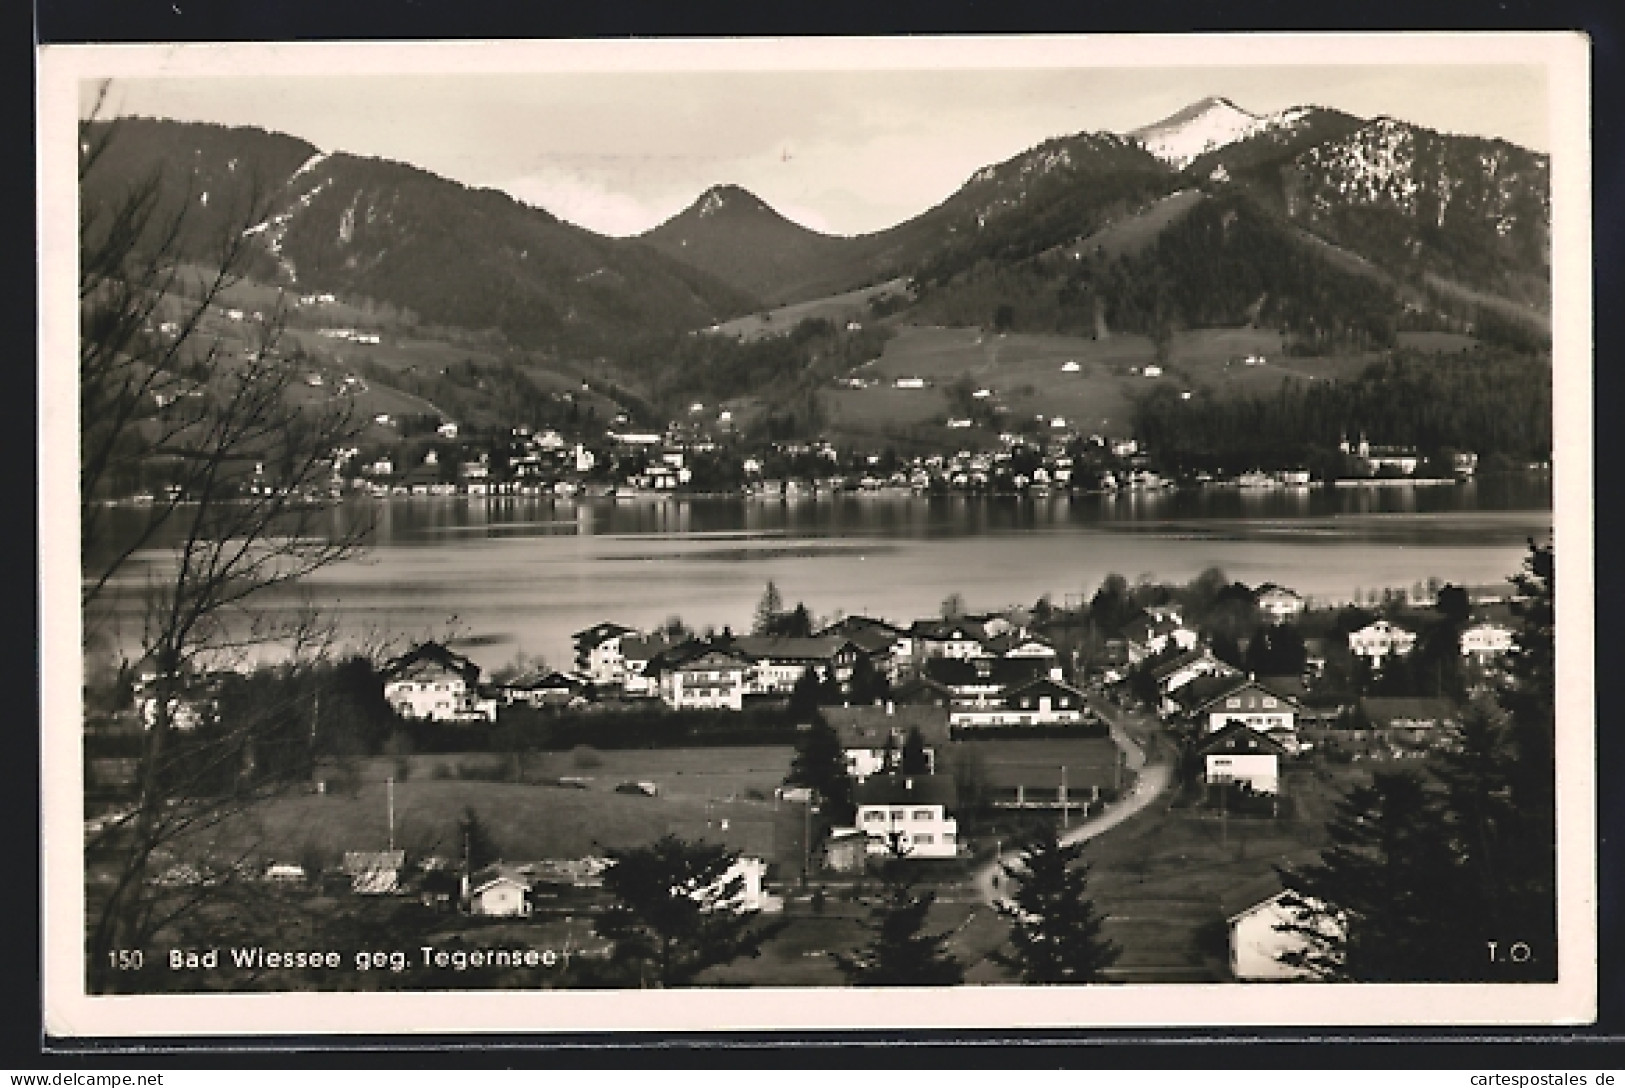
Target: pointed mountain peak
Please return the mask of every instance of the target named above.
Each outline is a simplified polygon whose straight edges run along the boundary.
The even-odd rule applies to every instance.
[[[1207,96],[1156,122],[1132,131],[1129,136],[1139,136],[1164,130],[1187,126],[1195,122],[1217,120],[1231,124],[1261,121],[1258,116],[1240,108],[1228,98],[1217,96]]]
[[[1126,135],[1137,140],[1155,156],[1177,167],[1183,167],[1201,155],[1250,136],[1271,124],[1271,119],[1252,114],[1223,97],[1208,96],[1155,123],[1131,131]]]
[[[748,190],[733,184],[719,184],[707,189],[689,209],[701,217],[708,217],[724,212],[757,211],[772,211],[769,205]]]

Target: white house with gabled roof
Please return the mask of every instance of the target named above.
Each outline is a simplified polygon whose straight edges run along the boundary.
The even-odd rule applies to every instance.
[[[1407,656],[1415,646],[1418,636],[1413,632],[1398,626],[1385,619],[1380,619],[1362,628],[1348,634],[1348,645],[1351,653],[1377,666],[1390,657]]]

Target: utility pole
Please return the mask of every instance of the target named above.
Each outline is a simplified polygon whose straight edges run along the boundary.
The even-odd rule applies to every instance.
[[[803,804],[804,819],[803,846],[802,885],[806,885],[810,871],[810,818],[812,803],[810,797]]]
[[[388,850],[393,853],[395,846],[394,793],[394,780],[392,775],[386,778],[386,796],[388,827]]]
[[[1070,813],[1067,784],[1067,767],[1063,764],[1060,768],[1060,797],[1063,819],[1063,827],[1067,829],[1070,825],[1069,817]]]

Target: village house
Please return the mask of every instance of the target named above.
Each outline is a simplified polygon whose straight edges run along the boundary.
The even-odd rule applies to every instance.
[[[472,661],[436,642],[426,642],[386,664],[382,670],[385,700],[402,718],[460,722],[496,720],[497,700],[482,697],[478,690],[480,670]]]
[[[942,657],[927,660],[921,678],[937,685],[948,694],[951,705],[958,707],[985,707],[997,705],[1009,690],[1046,675],[1060,679],[1061,667],[1041,658],[996,658],[986,657],[967,659]]]
[[[1204,676],[1237,676],[1241,671],[1213,655],[1208,647],[1202,646],[1184,652],[1155,666],[1150,672],[1161,700],[1158,709],[1159,714],[1164,718],[1177,714],[1181,708],[1175,696],[1188,685]]]
[[[777,696],[790,694],[801,677],[810,669],[821,683],[831,679],[844,687],[849,683],[860,652],[849,639],[834,636],[809,638],[768,636],[745,636],[734,640],[733,650],[753,665],[747,679],[747,694]]]
[[[984,728],[1004,726],[1032,726],[1081,725],[1089,715],[1084,693],[1056,678],[1044,676],[1008,690],[990,703],[974,706],[956,706],[949,709],[949,725],[962,728]]]
[[[537,708],[575,705],[585,701],[585,683],[583,679],[557,672],[532,671],[500,685],[498,691],[501,701],[507,705],[524,705]]]
[[[948,741],[946,714],[938,707],[927,705],[905,705],[890,700],[882,705],[831,706],[822,709],[826,721],[837,730],[846,759],[848,773],[857,780],[881,772],[885,762],[889,737],[894,760],[900,757],[909,732],[919,730],[923,741],[928,770],[935,773],[937,748]]]
[[[652,661],[690,640],[689,636],[669,634],[662,632],[647,636],[628,631],[619,637],[616,652],[620,658],[618,669],[621,676],[621,686],[627,695],[636,697],[656,695],[657,681],[647,673]]]
[[[1411,652],[1417,642],[1417,634],[1397,626],[1385,619],[1381,619],[1347,635],[1350,653],[1369,662],[1375,667],[1380,667],[1387,658],[1406,656]]]
[[[1203,761],[1204,781],[1210,785],[1244,783],[1256,793],[1274,795],[1280,792],[1281,760],[1287,753],[1285,748],[1273,738],[1238,721],[1233,721],[1197,744],[1196,753]]]
[[[1460,653],[1478,666],[1487,666],[1494,663],[1513,650],[1515,643],[1514,632],[1511,627],[1485,619],[1463,629],[1460,638]]]
[[[1240,722],[1259,732],[1281,735],[1292,735],[1295,726],[1296,702],[1249,676],[1234,675],[1204,678],[1187,685],[1178,698],[1186,718],[1198,727],[1203,734],[1217,733],[1233,722]]]
[[[990,656],[983,643],[992,636],[981,622],[961,619],[951,620],[918,620],[907,631],[911,639],[916,660],[939,658],[962,660]]]
[[[683,659],[661,664],[656,681],[660,698],[673,709],[715,709],[742,710],[747,689],[747,680],[753,669],[753,662],[731,651],[703,647],[693,658],[682,654]]]
[[[1238,981],[1281,982],[1316,978],[1311,968],[1282,961],[1284,956],[1304,953],[1310,946],[1309,935],[1283,928],[1299,923],[1298,911],[1290,905],[1293,900],[1274,877],[1266,877],[1255,885],[1250,895],[1233,897],[1237,900],[1263,895],[1240,909],[1233,909],[1228,902],[1221,907],[1226,909],[1231,976]],[[1316,915],[1318,931],[1330,939],[1337,937],[1343,928],[1323,915]],[[1263,890],[1271,887],[1278,890],[1264,894]]]
[[[635,629],[611,622],[604,622],[574,633],[572,637],[576,650],[577,669],[587,676],[594,685],[620,687],[625,681],[625,664],[621,649],[621,642],[624,636],[637,634]]]
[[[486,917],[529,917],[533,909],[530,879],[521,871],[496,864],[463,879],[462,901],[464,910],[470,915]]]
[[[1339,443],[1340,452],[1361,462],[1366,476],[1413,476],[1421,463],[1421,457],[1415,449],[1410,447],[1371,445],[1362,432],[1357,443],[1351,444],[1345,435]]]
[[[1198,632],[1185,627],[1177,613],[1166,612],[1154,613],[1148,610],[1128,623],[1123,631],[1128,663],[1134,665],[1162,654],[1172,645],[1180,651],[1190,651],[1198,644]]]
[[[1304,612],[1306,603],[1303,597],[1291,589],[1270,583],[1266,583],[1258,589],[1255,595],[1255,604],[1259,612],[1271,622],[1276,624],[1292,622]]]
[[[872,857],[889,855],[896,849],[906,859],[955,858],[959,852],[957,820],[947,814],[957,802],[954,781],[946,776],[915,776],[883,775],[872,777],[854,786],[853,797],[856,808],[855,825],[866,837],[866,851]]]
[[[782,899],[767,892],[765,886],[767,862],[759,857],[742,855],[736,859],[714,884],[695,892],[696,896],[717,895],[711,909],[720,907],[739,913],[756,913],[783,909]],[[730,896],[724,894],[735,882],[739,883]]]
[[[903,630],[885,621],[865,616],[846,616],[816,632],[818,637],[833,637],[846,639],[893,683],[897,682],[912,664],[912,642]]]
[[[1024,629],[1010,632],[990,639],[984,644],[988,652],[996,656],[1008,658],[1030,658],[1053,660],[1058,658],[1058,654],[1054,646],[1048,639],[1027,633]]]

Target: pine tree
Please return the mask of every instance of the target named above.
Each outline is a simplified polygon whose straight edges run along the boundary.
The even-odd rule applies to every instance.
[[[1121,949],[1101,935],[1102,917],[1096,913],[1093,903],[1087,896],[1087,866],[1081,863],[1084,843],[1062,844],[1053,824],[1045,823],[1033,830],[1024,843],[1018,863],[1005,863],[1001,868],[1014,891],[1010,898],[995,904],[999,913],[1010,920],[1013,955],[1001,957],[1001,962],[1018,971],[1023,981],[1039,983],[1083,983],[1097,980],[1103,970],[1115,961]]]
[[[931,762],[926,750],[923,735],[916,725],[910,728],[903,744],[899,769],[904,775],[925,775],[931,772]]]
[[[898,770],[899,753],[895,734],[888,731],[885,745],[882,754],[880,773],[884,775],[892,774]]]
[[[822,815],[827,822],[843,826],[850,823],[853,817],[852,784],[846,768],[845,754],[837,730],[819,715],[801,737],[784,783],[812,788],[818,795],[822,805]]]
[[[935,894],[915,891],[907,878],[900,843],[894,839],[891,856],[886,863],[885,891],[864,925],[873,935],[869,945],[855,953],[834,955],[838,967],[855,986],[947,986],[961,983],[965,969],[946,948],[951,933],[929,933],[924,930]]]
[[[612,961],[642,983],[668,987],[689,985],[705,969],[745,956],[755,957],[767,932],[754,926],[754,919],[740,909],[737,901],[744,878],[727,876],[739,854],[721,845],[689,842],[668,834],[649,846],[610,851],[611,864],[604,873],[604,887],[616,900],[595,921],[596,933],[614,942]]]
[[[458,844],[469,872],[475,872],[498,861],[501,855],[488,827],[473,806],[467,806],[458,824]]]
[[[1307,941],[1307,949],[1282,958],[1324,977],[1368,981],[1535,981],[1555,978],[1557,956],[1552,550],[1533,545],[1523,573],[1515,579],[1523,599],[1517,606],[1523,622],[1498,706],[1484,701],[1467,708],[1448,748],[1435,755],[1427,775],[1380,773],[1341,802],[1328,828],[1331,843],[1315,865],[1281,873],[1297,920],[1287,928]],[[1530,953],[1520,961],[1492,958],[1491,941],[1504,947],[1520,941]]]
[[[1379,772],[1340,802],[1326,829],[1331,842],[1317,863],[1281,873],[1295,921],[1286,928],[1305,940],[1303,951],[1285,953],[1282,960],[1328,980],[1382,982],[1423,981],[1468,981],[1484,958],[1483,944],[1473,945],[1474,934],[1460,926],[1461,912],[1470,901],[1441,800],[1421,776],[1407,772]]]
[[[814,669],[808,667],[797,680],[792,690],[789,700],[789,708],[793,714],[800,716],[817,716],[823,693],[822,685]]]
[[[753,633],[757,635],[767,635],[773,632],[776,619],[783,610],[782,597],[774,582],[770,580],[767,584],[754,614]]]
[[[1551,545],[1540,546],[1531,541],[1523,569],[1513,580],[1521,599],[1513,605],[1520,622],[1499,700],[1508,715],[1507,741],[1510,752],[1507,774],[1508,798],[1518,817],[1507,835],[1507,859],[1503,875],[1510,923],[1529,936],[1521,939],[1550,946],[1551,956],[1541,956],[1548,972],[1555,971],[1557,931],[1556,902],[1555,625],[1555,555]]]

